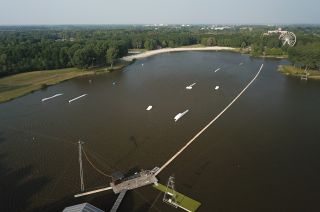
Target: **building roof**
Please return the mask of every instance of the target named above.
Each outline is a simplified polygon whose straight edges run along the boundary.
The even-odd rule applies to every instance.
[[[88,203],[81,203],[83,204],[74,205],[74,206],[67,207],[62,211],[65,212],[104,212],[104,211]]]

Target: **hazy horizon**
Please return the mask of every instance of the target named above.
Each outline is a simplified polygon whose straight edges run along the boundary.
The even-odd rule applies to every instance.
[[[200,24],[217,24],[222,25],[226,24],[241,25],[292,25],[309,24],[316,25],[320,24],[320,14],[317,9],[320,8],[320,2],[313,0],[308,0],[301,2],[294,2],[286,0],[281,1],[272,0],[259,2],[252,0],[245,0],[241,1],[231,0],[228,1],[202,0],[195,2],[191,0],[178,0],[174,2],[167,0],[152,2],[146,0],[132,1],[124,0],[120,2],[115,2],[99,0],[84,1],[70,0],[58,0],[54,1],[44,0],[28,0],[24,1],[12,0],[0,0],[1,4],[0,13],[0,25],[131,25],[160,24],[189,24],[193,25]]]

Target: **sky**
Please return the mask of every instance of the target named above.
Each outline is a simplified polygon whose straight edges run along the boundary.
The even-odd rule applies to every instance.
[[[0,25],[40,25],[47,24],[51,25],[62,24],[159,24],[263,24],[320,24],[320,0],[305,0],[301,1],[289,0],[204,0],[117,0],[109,0],[0,0]]]

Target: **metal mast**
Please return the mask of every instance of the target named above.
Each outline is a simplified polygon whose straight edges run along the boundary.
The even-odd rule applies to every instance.
[[[171,205],[176,208],[179,206],[176,199],[177,194],[176,193],[174,183],[175,185],[174,178],[173,176],[170,176],[167,184],[166,191],[164,194],[163,201],[164,202],[169,204],[170,205]]]
[[[82,146],[83,142],[79,140],[78,145],[79,143],[79,158],[80,174],[81,189],[82,193],[84,191],[84,187],[83,174],[82,158]]]

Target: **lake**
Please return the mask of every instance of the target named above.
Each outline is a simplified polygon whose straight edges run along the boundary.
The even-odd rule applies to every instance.
[[[231,108],[226,112],[180,156],[158,176],[159,182],[165,185],[170,175],[175,175],[175,183],[177,191],[201,202],[200,211],[320,211],[318,201],[320,194],[320,132],[319,128],[320,112],[320,83],[315,81],[307,82],[281,75],[277,70],[278,65],[289,63],[285,60],[257,59],[236,53],[224,52],[182,52],[163,54],[137,61],[122,71],[73,79],[0,105],[0,211],[57,211],[76,203],[89,202],[106,211],[110,210],[116,196],[110,191],[74,200],[72,196],[80,192],[78,152],[78,140],[83,141],[85,151],[95,166],[108,174],[154,168],[163,164],[230,103],[255,75],[263,63],[264,68],[257,79]],[[172,207],[162,202],[163,195],[149,185],[128,193],[118,211],[178,211]],[[83,156],[85,190],[90,190],[109,185],[110,179],[95,171]],[[176,122],[174,120],[175,115],[189,109],[188,113]],[[42,102],[42,98],[52,96],[63,92],[61,96]],[[88,95],[69,104],[67,101],[83,94]],[[185,86],[195,83],[192,90],[186,90]],[[150,105],[154,106],[149,112],[145,109]]]

